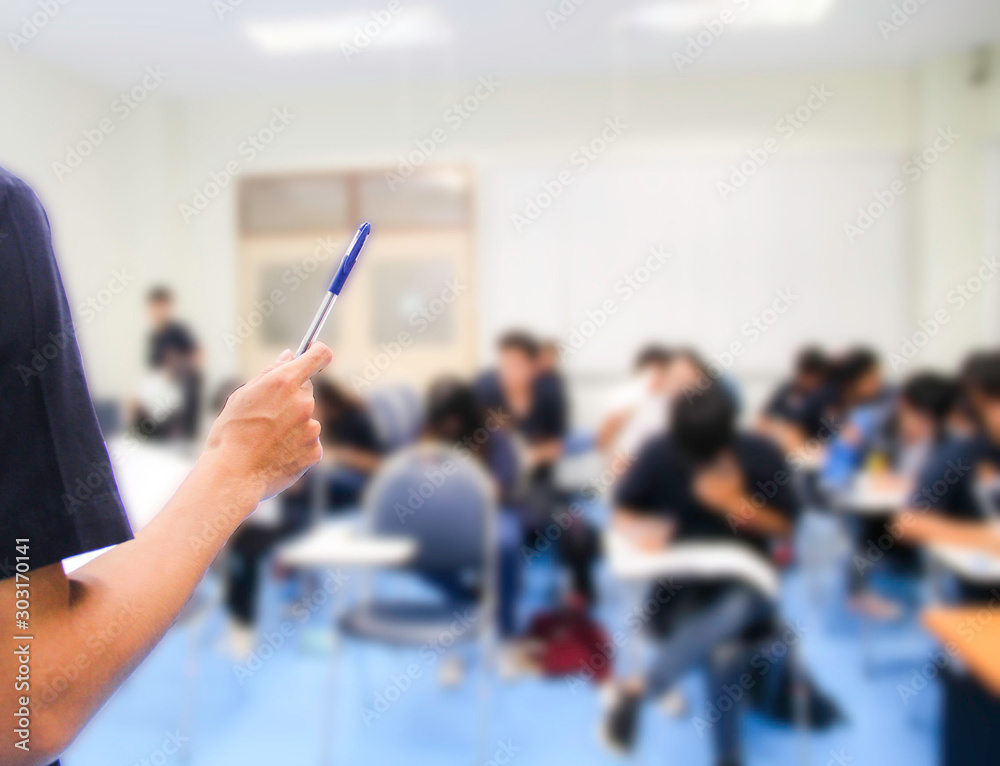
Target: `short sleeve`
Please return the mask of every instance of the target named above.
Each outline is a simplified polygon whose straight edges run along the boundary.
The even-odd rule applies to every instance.
[[[775,444],[764,438],[753,438],[750,443],[750,449],[754,462],[754,470],[751,479],[752,486],[747,489],[753,493],[758,492],[764,495],[768,507],[784,516],[787,520],[794,520],[800,513],[800,499],[795,487],[792,469]]]
[[[23,183],[0,168],[0,412],[0,540],[5,546],[26,540],[30,568],[35,569],[130,539],[131,532],[118,492],[107,451],[89,395],[69,309],[52,248],[48,220],[34,193]],[[1,551],[0,560],[12,552]]]
[[[614,492],[615,507],[653,512],[665,509],[656,507],[661,504],[657,487],[657,480],[664,468],[661,453],[661,445],[657,439],[646,444],[639,453],[635,461],[629,468],[618,483]]]
[[[961,441],[944,444],[929,458],[926,465],[919,475],[911,496],[911,506],[918,510],[930,510],[957,518],[978,518],[975,501],[970,490],[976,449],[973,441]]]

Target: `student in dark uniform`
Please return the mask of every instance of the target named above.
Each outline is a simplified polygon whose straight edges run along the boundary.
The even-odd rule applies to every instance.
[[[649,441],[616,489],[613,524],[645,550],[658,550],[673,541],[739,543],[766,561],[777,564],[784,560],[798,507],[789,468],[778,449],[763,437],[736,432],[736,403],[717,381],[698,395],[677,398],[672,411],[670,432]],[[772,601],[745,582],[733,581],[687,583],[668,603],[666,612],[683,612],[683,617],[656,646],[655,659],[645,673],[625,680],[616,688],[617,694],[604,725],[605,740],[616,750],[627,751],[633,748],[640,702],[663,695],[691,668],[706,662],[718,646],[775,617]],[[740,764],[739,725],[728,718],[717,723],[717,764]]]
[[[1000,414],[1000,351],[981,355],[968,371],[968,392],[977,420],[977,430],[973,436],[946,443],[935,452],[917,479],[911,498],[911,509],[897,518],[894,528],[901,531],[904,540],[917,543],[940,542],[981,549],[1000,556]],[[978,601],[984,594],[977,589],[966,587],[960,595],[966,601]]]
[[[807,440],[819,438],[824,429],[824,424],[831,408],[836,404],[837,394],[836,388],[830,378],[831,365],[825,353],[817,347],[805,347],[797,356],[793,376],[778,387],[766,404],[757,421],[757,428],[780,444],[786,452],[792,452],[801,447]]]
[[[563,452],[564,439],[568,430],[569,408],[561,378],[539,367],[541,346],[531,334],[521,331],[509,331],[498,340],[498,367],[480,375],[474,386],[478,400],[486,415],[503,423],[506,429],[520,437],[523,447],[522,464],[527,476],[515,507],[519,514],[527,545],[535,545],[537,533],[546,531],[553,523],[554,514],[566,507],[567,500],[554,485],[554,468]],[[594,600],[595,592],[591,568],[597,552],[595,533],[582,518],[574,515],[572,525],[562,533],[559,542],[559,556],[571,572],[573,589],[589,602]]]
[[[4,766],[41,766],[57,758],[166,632],[230,534],[264,498],[280,492],[320,457],[319,426],[311,417],[313,403],[309,378],[330,362],[331,351],[317,343],[303,357],[290,362],[290,352],[232,396],[214,426],[196,467],[152,522],[133,539],[89,395],[68,306],[52,248],[49,221],[30,187],[0,168],[0,465],[0,562],[10,562],[0,581],[0,604],[7,636],[30,634],[30,689],[0,694],[0,715],[6,722],[24,717],[19,708],[28,707],[30,737],[21,740],[7,727],[0,743]],[[96,656],[87,639],[105,629],[133,600],[143,604],[143,619],[133,621]],[[110,546],[117,546],[67,576],[62,559]],[[19,627],[15,622],[16,603],[26,575],[30,583],[30,609]],[[12,651],[0,653],[0,674],[10,680],[18,675],[20,662]],[[67,684],[62,668],[76,667],[76,679]]]

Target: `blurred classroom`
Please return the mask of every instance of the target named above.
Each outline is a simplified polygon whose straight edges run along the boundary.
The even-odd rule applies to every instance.
[[[8,0],[0,14],[0,164],[28,181],[46,206],[95,404],[133,529],[143,528],[188,473],[227,395],[300,340],[357,225],[370,220],[372,236],[322,335],[336,357],[315,388],[325,459],[282,495],[265,502],[230,541],[169,634],[72,746],[62,764],[605,764],[624,757],[646,763],[961,766],[995,763],[1000,707],[1000,178],[1000,6],[993,0],[517,0],[495,4],[437,0],[172,0]],[[110,643],[143,608],[135,603],[94,645]]]

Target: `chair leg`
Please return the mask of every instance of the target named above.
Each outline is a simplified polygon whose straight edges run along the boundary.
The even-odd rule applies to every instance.
[[[808,686],[806,682],[799,652],[794,646],[789,654],[790,670],[792,677],[792,689],[795,726],[797,731],[799,744],[799,763],[803,766],[808,766],[810,758],[809,748],[810,742],[808,724]]]
[[[319,766],[328,766],[332,761],[334,742],[334,724],[337,712],[337,699],[336,682],[340,676],[341,656],[343,649],[343,640],[337,629],[337,621],[339,617],[338,600],[336,590],[332,596],[332,644],[324,693],[323,712],[321,722],[322,729],[321,735]]]

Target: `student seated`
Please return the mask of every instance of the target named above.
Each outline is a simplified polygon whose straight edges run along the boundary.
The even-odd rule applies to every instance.
[[[948,440],[948,421],[956,402],[958,388],[955,382],[946,376],[930,372],[916,374],[907,379],[900,390],[892,431],[892,441],[890,461],[893,476],[908,487],[912,487],[925,468],[932,455]]]
[[[886,460],[887,432],[895,402],[893,393],[883,380],[878,357],[870,349],[858,348],[847,353],[836,366],[834,376],[838,390],[838,409],[842,427],[828,448],[821,474],[822,485],[833,491],[845,490],[856,476],[865,466],[865,461],[873,455]]]
[[[510,510],[519,473],[518,456],[508,434],[502,430],[490,429],[470,386],[454,378],[442,378],[433,383],[428,393],[422,440],[452,447],[480,463],[492,478],[496,490],[499,512],[498,522],[499,572],[498,627],[502,636],[512,636],[515,630],[515,600],[518,583],[519,548],[521,533],[517,517]],[[467,584],[454,577],[437,577],[433,582],[454,600],[475,602],[479,583]]]
[[[552,372],[540,368],[541,347],[532,335],[520,331],[510,331],[498,340],[498,363],[496,369],[482,373],[475,382],[475,390],[480,406],[495,413],[511,430],[524,440],[526,465],[534,480],[547,483],[551,478],[553,466],[562,454],[562,442],[568,428],[568,408],[565,393],[560,381]]]
[[[381,447],[373,421],[365,405],[345,392],[340,386],[327,379],[319,379],[314,382],[318,418],[323,425],[322,441],[324,446],[324,456],[320,466],[326,474],[324,499],[326,510],[333,511],[357,507],[368,480],[381,461]]]
[[[807,440],[819,438],[824,426],[824,419],[837,394],[830,380],[830,363],[822,350],[816,347],[807,347],[798,353],[792,378],[779,386],[767,403],[757,422],[757,428],[777,442],[788,452],[792,452],[802,446]]]
[[[650,440],[616,489],[613,523],[645,549],[658,550],[676,541],[739,543],[769,561],[785,555],[798,505],[787,464],[777,447],[762,437],[736,431],[736,404],[717,381],[696,396],[679,396],[673,407],[671,432]],[[774,618],[775,606],[769,598],[742,581],[686,582],[667,605],[667,612],[684,611],[684,618],[656,647],[654,662],[642,673],[619,682],[602,728],[607,742],[618,751],[629,751],[633,747],[640,701],[661,696],[692,668],[705,663],[720,646],[742,636],[746,630]],[[719,764],[741,764],[740,727],[727,718],[736,712],[731,710],[717,726],[716,758]]]
[[[936,451],[918,478],[912,493],[911,508],[896,518],[894,526],[905,541],[917,543],[943,543],[979,549],[1000,556],[1000,425],[1000,352],[980,355],[969,371],[969,392],[978,422],[976,433],[971,437],[947,443]],[[984,594],[977,587],[963,586],[961,598],[967,601],[979,601]]]
[[[357,507],[368,478],[380,461],[379,447],[373,425],[363,406],[346,395],[334,383],[318,378],[313,383],[315,401],[314,418],[322,424],[320,438],[324,451],[320,466],[314,467],[279,497],[266,501],[234,534],[226,548],[225,604],[229,618],[229,648],[234,657],[244,659],[252,647],[262,566],[278,544],[309,527],[323,512]],[[220,410],[235,384],[221,391],[215,400]]]
[[[642,349],[636,359],[633,369],[633,379],[623,388],[614,394],[608,411],[598,431],[597,440],[598,447],[608,453],[612,460],[619,456],[634,457],[647,440],[654,436],[666,431],[673,390],[669,373],[673,355],[665,346],[653,344]]]
[[[475,391],[480,405],[489,417],[499,420],[507,431],[517,437],[522,454],[521,465],[527,476],[519,494],[516,506],[528,544],[534,544],[534,535],[550,528],[555,523],[553,515],[566,505],[566,498],[557,490],[554,480],[555,465],[563,453],[563,444],[568,428],[568,405],[564,389],[552,374],[539,369],[540,346],[532,335],[518,330],[503,334],[498,343],[498,364],[496,369],[482,373],[475,382]],[[559,554],[572,573],[572,588],[589,602],[593,600],[595,592],[591,570],[596,553],[595,535],[582,518],[574,517],[572,525],[559,538]]]

